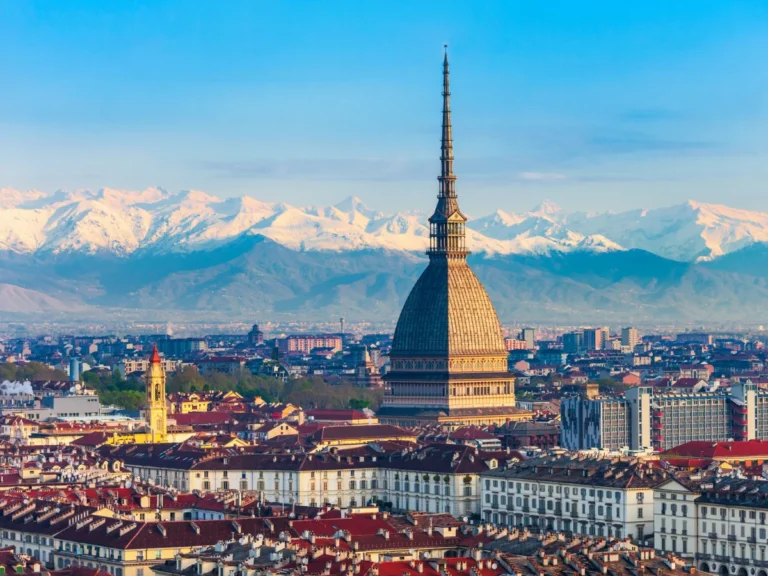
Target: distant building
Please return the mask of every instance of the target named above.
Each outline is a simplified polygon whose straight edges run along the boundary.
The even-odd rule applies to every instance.
[[[157,340],[157,344],[158,352],[167,357],[180,357],[200,352],[204,352],[208,350],[208,346],[206,340],[202,338],[164,338]]]
[[[246,358],[236,357],[231,357],[214,357],[198,360],[196,364],[201,375],[206,376],[215,373],[220,373],[230,375],[235,375],[240,373],[245,368]]]
[[[686,333],[680,333],[676,335],[676,341],[679,343],[698,344],[711,345],[713,340],[712,335],[708,333],[700,333],[688,332]]]
[[[584,348],[588,350],[603,350],[604,332],[602,328],[590,328],[583,331],[583,340]]]
[[[259,330],[259,324],[254,324],[251,331],[248,334],[248,343],[253,346],[258,346],[264,343],[264,333]]]
[[[572,332],[563,334],[563,351],[570,354],[575,354],[581,352],[584,347],[584,333],[581,331]]]
[[[292,335],[278,340],[278,347],[281,354],[308,354],[315,349],[329,349],[336,353],[341,351],[343,347],[342,336],[335,334],[323,334],[319,335]]]
[[[363,357],[356,367],[355,380],[355,385],[362,387],[376,388],[382,386],[382,380],[381,375],[378,369],[373,363],[368,352],[367,347],[364,347],[364,352]]]
[[[507,351],[520,350],[526,350],[530,349],[527,342],[525,340],[512,338],[505,338],[504,340],[505,346]]]
[[[534,328],[523,328],[521,332],[520,339],[526,343],[528,349],[534,349],[536,345],[536,337]]]
[[[150,358],[127,358],[120,361],[116,369],[121,373],[123,377],[133,373],[139,372],[144,373],[149,369],[150,362]],[[175,359],[161,358],[161,363],[165,371],[171,373],[175,372],[181,368],[183,364],[181,360]]]
[[[637,329],[633,327],[626,327],[622,329],[621,338],[621,345],[632,349],[641,342],[639,333]]]

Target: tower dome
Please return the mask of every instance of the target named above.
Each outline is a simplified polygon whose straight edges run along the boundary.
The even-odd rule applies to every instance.
[[[453,262],[433,259],[424,271],[411,291],[398,319],[394,336],[391,356],[441,356],[445,355],[460,356],[483,354],[502,354],[506,358],[507,353],[500,324],[494,307],[482,284],[464,260]]]

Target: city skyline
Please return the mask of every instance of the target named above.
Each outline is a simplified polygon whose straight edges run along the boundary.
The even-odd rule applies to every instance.
[[[665,206],[693,199],[727,204],[766,211],[768,204],[760,195],[765,147],[758,136],[767,122],[761,98],[766,83],[758,53],[765,47],[766,8],[757,2],[644,3],[620,8],[600,1],[558,7],[491,4],[481,8],[425,3],[404,11],[373,3],[331,11],[306,3],[299,10],[233,3],[214,11],[201,4],[60,4],[43,8],[5,4],[0,25],[9,57],[0,64],[12,89],[0,95],[0,124],[7,136],[0,145],[2,185],[21,189],[132,188],[201,189],[220,196],[250,194],[266,200],[303,204],[329,204],[350,194],[388,211],[407,204],[428,211],[436,193],[434,147],[440,102],[429,88],[437,78],[432,64],[446,42],[450,43],[454,75],[466,88],[458,97],[457,168],[468,213],[486,213],[498,207],[511,212],[549,198],[567,209],[622,209]]]

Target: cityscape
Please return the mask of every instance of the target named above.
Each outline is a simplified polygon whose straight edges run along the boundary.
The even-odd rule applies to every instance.
[[[37,192],[0,188],[0,576],[601,576],[768,576],[768,334],[764,328],[764,242],[768,241],[768,214],[690,201],[681,209],[614,212],[566,211],[546,200],[530,213],[473,218],[463,207],[479,202],[460,182],[462,107],[477,107],[460,94],[479,94],[454,68],[454,46],[442,42],[429,79],[437,111],[432,136],[437,195],[426,213],[415,193],[408,211],[388,216],[369,209],[355,196],[335,206],[297,209],[285,202],[265,203],[243,194],[222,200],[194,190],[171,195],[164,189]],[[116,6],[72,8],[65,2],[58,13],[3,7],[17,31],[53,16],[56,28],[78,27],[96,17],[112,35],[128,20],[150,29],[169,14],[178,27],[201,6]],[[255,24],[233,20],[233,9],[274,24],[282,9],[254,5],[206,8],[196,26],[218,32],[219,17],[236,36]],[[322,15],[300,1],[291,19],[321,24],[337,7],[326,3]],[[166,29],[149,43],[151,55],[192,54],[192,45],[165,52]],[[525,172],[521,180],[560,183],[560,173]],[[494,19],[469,12],[464,27],[476,20],[491,34]],[[666,142],[657,149],[714,149]],[[664,114],[645,112],[640,121],[666,122]],[[352,19],[367,30],[364,5]],[[318,84],[309,96],[325,99],[327,86]],[[84,67],[98,70],[96,53]],[[227,168],[251,174],[253,165]],[[217,88],[227,87],[225,66]],[[297,127],[283,118],[288,136]],[[701,12],[725,17],[711,6]]]

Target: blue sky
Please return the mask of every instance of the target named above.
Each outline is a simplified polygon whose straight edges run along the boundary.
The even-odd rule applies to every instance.
[[[0,4],[0,186],[38,189],[161,186],[172,191],[192,188],[223,196],[242,194],[297,204],[331,204],[353,194],[380,209],[431,208],[437,188],[442,44],[450,43],[458,190],[466,212],[479,215],[496,208],[524,211],[546,198],[572,209],[600,210],[663,206],[694,199],[768,211],[768,1],[710,0],[429,2],[326,1],[244,2],[10,0]]]

